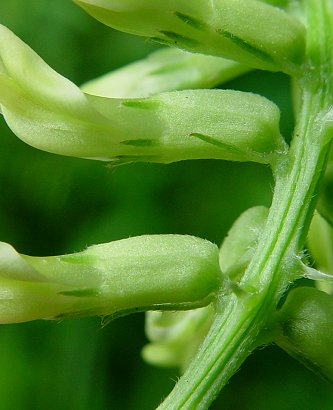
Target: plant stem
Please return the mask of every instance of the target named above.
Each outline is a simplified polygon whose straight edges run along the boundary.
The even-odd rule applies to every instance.
[[[333,102],[332,66],[333,22],[330,0],[303,0],[303,6],[308,28],[307,56],[302,75],[298,80],[298,85],[302,93],[302,101],[298,115],[293,141],[288,153],[279,155],[276,160],[274,171],[276,178],[276,185],[268,220],[255,254],[240,284],[241,291],[221,298],[218,304],[216,316],[210,331],[194,359],[171,393],[158,409],[207,409],[217,394],[256,346],[256,341],[260,332],[265,328],[281,296],[286,290],[293,276],[293,261],[302,249],[314,208],[316,191],[325,166],[330,143],[325,118]]]

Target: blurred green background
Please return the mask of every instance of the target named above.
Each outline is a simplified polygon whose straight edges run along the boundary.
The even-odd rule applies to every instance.
[[[78,251],[89,245],[147,233],[177,233],[197,235],[219,244],[236,217],[247,208],[258,204],[269,205],[272,191],[272,180],[268,168],[251,164],[234,164],[221,161],[192,161],[167,165],[144,164],[123,166],[113,170],[98,162],[60,157],[35,150],[18,140],[0,119],[0,240],[11,243],[19,252],[34,255],[48,255]],[[103,328],[99,318],[65,320],[61,322],[44,321],[0,327],[0,409],[69,409],[73,410],[96,409],[153,409],[170,390],[178,376],[177,371],[156,369],[145,364],[140,357],[140,350],[146,342],[144,334],[144,316],[140,314],[118,320]],[[5,24],[26,42],[56,70],[78,84],[144,56],[156,47],[143,39],[116,32],[96,22],[68,0],[12,0],[0,2],[0,23]],[[274,346],[254,352],[214,403],[211,409],[275,410],[286,409],[333,409],[333,389]],[[246,75],[224,87],[258,92],[276,102],[282,110],[282,128],[285,135],[291,134],[292,120],[288,80],[284,75],[259,72]]]

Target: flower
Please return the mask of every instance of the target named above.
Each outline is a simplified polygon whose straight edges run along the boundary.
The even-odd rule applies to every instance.
[[[65,255],[46,257],[34,257],[20,254],[8,244],[0,242],[0,323],[13,323],[45,318],[57,319],[76,316],[106,315],[112,318],[135,312],[149,310],[191,309],[207,305],[213,301],[224,281],[219,265],[218,248],[210,242],[202,239],[183,235],[144,235],[98,245],[92,246],[81,252]]]
[[[290,73],[294,73],[303,61],[305,46],[305,29],[301,22],[289,15],[286,11],[261,1],[225,0],[214,1],[208,0],[198,0],[194,1],[180,0],[176,2],[169,0],[73,0],[80,6],[99,21],[118,30],[138,35],[146,36],[155,41],[193,52],[230,58],[252,67],[276,71],[280,70]]]
[[[0,104],[2,113],[11,130],[25,142],[37,148],[57,154],[110,161],[117,163],[138,161],[167,163],[180,160],[213,158],[242,161],[255,161],[263,163],[270,163],[274,157],[275,152],[285,149],[285,144],[279,132],[279,110],[277,106],[263,97],[250,93],[227,90],[188,90],[163,93],[144,98],[108,98],[84,93],[81,89],[49,67],[41,58],[4,26],[0,26]]]

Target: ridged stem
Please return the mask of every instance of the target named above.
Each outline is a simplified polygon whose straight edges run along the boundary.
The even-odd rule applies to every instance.
[[[332,6],[329,0],[304,0],[303,5],[308,27],[307,52],[307,60],[303,67],[303,74],[297,81],[303,95],[293,140],[289,152],[278,157],[275,166],[276,185],[268,220],[255,254],[240,284],[240,292],[221,298],[212,327],[196,356],[167,399],[160,405],[159,410],[194,409],[207,409],[218,393],[256,346],[257,337],[267,324],[281,296],[286,290],[292,278],[292,266],[295,256],[301,251],[315,204],[316,191],[325,166],[330,144],[329,130],[326,126],[325,117],[333,103],[332,67],[333,21],[331,13]]]

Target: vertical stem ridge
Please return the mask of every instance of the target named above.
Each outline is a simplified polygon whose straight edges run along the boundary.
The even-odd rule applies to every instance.
[[[308,25],[308,52],[303,74],[298,80],[303,98],[292,144],[288,153],[277,158],[276,169],[276,185],[268,221],[253,259],[244,275],[240,285],[244,292],[237,296],[233,294],[221,299],[215,320],[210,331],[194,359],[169,396],[160,406],[159,410],[193,409],[194,410],[207,409],[218,393],[255,347],[257,336],[267,323],[279,299],[288,286],[293,274],[289,270],[295,257],[302,247],[315,204],[316,190],[324,169],[329,148],[324,120],[324,116],[333,104],[332,57],[332,48],[333,26],[329,0],[304,0],[304,10]]]

